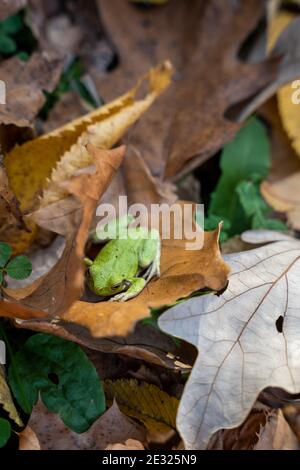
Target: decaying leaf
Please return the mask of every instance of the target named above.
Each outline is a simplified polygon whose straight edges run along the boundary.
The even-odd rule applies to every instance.
[[[15,146],[13,150],[5,156],[5,164],[11,187],[20,202],[22,211],[28,211],[39,205],[37,197],[43,189],[48,187],[43,197],[43,206],[64,198],[68,193],[65,189],[59,188],[59,183],[67,180],[78,170],[88,166],[93,163],[91,158],[86,150],[86,144],[90,143],[99,148],[109,149],[121,138],[126,131],[149,107],[160,93],[168,86],[172,72],[172,66],[167,62],[150,71],[145,77],[138,81],[137,85],[125,94],[108,104],[84,116],[79,118],[52,132],[30,141],[20,146]],[[149,84],[149,89],[144,98],[139,99],[138,95],[145,84]],[[47,184],[47,178],[51,178],[51,182]]]
[[[23,302],[18,311],[24,306],[44,313],[44,317],[48,315],[55,315],[67,309],[74,300],[79,298],[83,287],[84,277],[83,261],[85,245],[92,219],[98,202],[101,195],[107,188],[123,160],[125,150],[124,146],[111,150],[100,150],[90,146],[88,148],[95,162],[96,169],[91,169],[92,173],[82,173],[72,178],[68,183],[69,192],[75,196],[77,202],[74,210],[73,206],[73,219],[72,229],[69,233],[64,251],[59,261],[47,275],[43,276],[30,285],[19,289],[5,289],[7,299],[16,299]],[[9,304],[4,303],[0,314],[6,317],[6,312],[9,308]],[[16,313],[15,318],[20,318]]]
[[[292,69],[300,63],[300,42],[299,38],[300,18],[292,13],[283,11],[284,12],[279,11],[271,18],[268,26],[269,32],[268,42],[270,49],[281,33],[281,39],[288,43],[292,44],[293,51],[289,59],[289,65],[290,72],[292,75]],[[299,136],[300,132],[300,128],[299,124],[300,118],[300,109],[298,101],[299,93],[296,89],[299,89],[299,82],[296,80],[296,88],[292,82],[280,88],[277,93],[279,111],[283,125],[287,133],[291,140],[291,144],[299,156],[300,154],[300,140]],[[300,74],[299,71],[298,76],[291,77],[290,80],[299,78]]]
[[[132,144],[142,148],[143,156],[154,175],[163,174],[166,179],[177,179],[218,151],[223,145],[231,140],[240,127],[237,119],[245,118],[264,100],[274,94],[279,86],[278,73],[279,56],[254,64],[243,63],[238,56],[246,38],[254,29],[264,12],[264,2],[257,0],[249,2],[211,1],[196,0],[185,2],[174,0],[158,8],[138,9],[132,3],[119,0],[112,2],[98,0],[101,18],[116,48],[120,58],[120,64],[111,75],[111,80],[99,80],[99,89],[105,97],[111,97],[116,87],[122,90],[132,78],[144,72],[144,67],[149,67],[168,56],[178,73],[177,80],[162,98],[143,119],[131,137]],[[291,44],[286,43],[285,54]]]
[[[145,449],[141,442],[136,440],[131,439],[127,439],[129,440],[126,440],[125,444],[119,444],[121,443],[115,444],[107,445],[106,450],[143,450]]]
[[[81,325],[89,329],[92,335],[96,337],[117,336],[124,336],[130,332],[137,321],[149,316],[150,308],[172,305],[179,299],[186,297],[192,293],[205,287],[218,291],[222,289],[227,283],[228,267],[221,257],[218,244],[219,229],[213,232],[205,232],[204,245],[201,250],[185,250],[185,240],[162,240],[161,261],[161,275],[159,279],[152,280],[138,296],[126,302],[112,302],[106,301],[95,303],[91,303],[80,301],[75,302],[70,308],[61,315],[62,320]]]
[[[300,385],[299,365],[300,359],[299,349],[300,339],[298,334],[300,321],[299,298],[300,242],[288,236],[270,232],[250,232],[245,241],[262,242],[278,241],[250,251],[228,255],[227,259],[232,269],[227,290],[220,296],[209,295],[191,299],[170,309],[160,317],[159,324],[163,331],[186,340],[198,347],[200,353],[185,389],[178,412],[177,425],[188,449],[195,449],[205,447],[211,434],[219,429],[235,427],[241,423],[249,412],[259,392],[268,386],[275,386],[283,388],[291,393],[298,393]]]
[[[299,450],[300,446],[297,438],[285,418],[281,410],[275,410],[268,415],[266,424],[261,429],[258,437],[258,441],[253,450]]]
[[[22,426],[22,421],[15,407],[11,394],[10,390],[6,381],[5,372],[4,366],[0,364],[0,404],[3,408],[9,415],[12,420],[19,426]]]
[[[210,440],[208,447],[209,450],[296,450],[300,448],[296,437],[280,409],[272,409],[257,402],[251,412],[242,425],[237,428],[231,429],[223,429],[214,434]]]
[[[300,172],[296,172],[278,181],[273,182],[264,181],[261,186],[261,191],[263,196],[269,205],[279,212],[287,213],[288,221],[291,227],[296,230],[300,230]]]
[[[5,0],[0,2],[0,21],[4,20],[7,17],[15,13],[19,10],[25,7],[27,3],[27,0]]]
[[[4,168],[0,165],[0,234],[3,230],[3,226],[9,224],[13,223],[20,227],[24,228],[24,223],[18,202],[9,185],[9,182]]]
[[[91,427],[87,432],[79,434],[72,431],[65,426],[58,415],[49,412],[40,400],[34,408],[26,428],[19,435],[20,439],[19,450],[103,450],[109,445],[117,443],[125,444],[128,439],[133,439],[145,444],[146,437],[146,433],[144,428],[120,412],[117,404],[114,402],[110,409],[103,414]]]
[[[16,56],[1,62],[0,71],[0,78],[6,83],[6,102],[5,106],[1,106],[0,113],[0,123],[6,125],[13,124],[19,127],[29,127],[33,125],[33,120],[45,101],[45,96],[42,90],[52,91],[58,82],[62,68],[62,61],[57,55],[49,52],[33,53],[28,61],[22,61]],[[25,167],[25,175],[29,176],[29,169]],[[13,186],[12,188],[18,198],[18,196]]]
[[[135,418],[142,422],[148,430],[155,432],[165,432],[176,428],[175,422],[178,404],[178,400],[174,397],[169,396],[167,393],[162,391],[154,385],[148,384],[139,384],[135,379],[121,379],[116,381],[106,380],[104,384],[107,399],[112,401],[114,398],[121,409],[125,414]]]

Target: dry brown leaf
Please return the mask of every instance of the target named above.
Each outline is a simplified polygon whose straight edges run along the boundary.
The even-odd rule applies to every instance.
[[[91,427],[87,432],[80,434],[75,433],[66,427],[58,415],[49,412],[40,399],[34,407],[27,426],[23,432],[19,434],[20,439],[19,450],[103,450],[109,445],[116,443],[120,443],[125,444],[128,439],[132,439],[137,440],[143,444],[146,440],[146,433],[144,428],[120,412],[118,406],[115,402],[109,410],[104,413]]]
[[[272,47],[277,38],[281,35],[286,35],[286,41],[290,41],[293,46],[294,51],[290,59],[290,69],[293,63],[300,62],[300,46],[299,35],[300,17],[288,11],[279,11],[270,18],[268,26],[268,41],[269,47]],[[293,93],[297,90],[293,88],[292,82],[282,87],[277,91],[278,106],[283,125],[291,141],[291,144],[298,155],[300,155],[299,124],[299,120],[300,116],[299,107],[293,100]],[[288,36],[288,28],[291,32],[293,27],[294,33],[293,35]],[[295,77],[290,77],[290,80],[298,79],[300,74]]]
[[[27,3],[27,0],[2,0],[0,3],[0,21],[4,20],[7,17],[15,13],[19,10],[25,7]]]
[[[61,58],[51,52],[33,53],[28,61],[22,61],[15,56],[2,62],[0,68],[0,77],[6,84],[6,106],[1,106],[0,113],[0,123],[7,125],[12,124],[19,127],[28,127],[33,125],[33,121],[36,115],[44,103],[46,99],[43,91],[52,91],[58,82],[62,68],[62,63]]]
[[[0,366],[0,407],[4,407],[2,408],[7,412],[10,417],[18,426],[22,426],[23,424],[21,419],[14,404],[12,396],[8,385],[6,381],[6,376],[4,367],[1,363]]]
[[[0,162],[0,225],[1,229],[0,234],[3,230],[3,227],[11,224],[15,224],[21,228],[25,228],[24,223],[18,202],[10,187],[6,172]]]
[[[86,149],[86,144],[90,143],[99,148],[109,148],[120,139],[128,129],[167,87],[170,81],[172,73],[172,68],[168,61],[149,71],[144,77],[140,78],[135,86],[126,93],[113,101],[49,133],[20,145],[16,145],[11,151],[5,154],[5,166],[11,188],[19,201],[22,212],[26,214],[35,210],[41,205],[47,208],[47,216],[58,219],[64,228],[60,229],[59,234],[69,231],[74,222],[71,218],[57,217],[65,211],[61,206],[65,207],[66,203],[65,198],[68,194],[67,188],[62,184],[79,171],[93,163],[92,159]],[[37,234],[36,226],[31,219],[28,223],[31,233],[18,230],[6,234],[5,240],[10,242],[14,247],[16,251],[23,252],[30,246]],[[71,214],[78,209],[78,202],[74,199],[67,201],[68,209]],[[38,198],[45,189],[42,201]],[[48,208],[49,203],[57,202],[57,206],[52,205]],[[119,188],[115,187],[116,195]]]
[[[115,399],[121,409],[125,414],[135,418],[142,422],[149,431],[163,433],[176,429],[176,415],[179,401],[174,397],[172,397],[154,385],[145,383],[140,385],[135,379],[121,379],[116,381],[108,380],[104,381],[105,392],[107,399],[111,401]]]
[[[188,370],[195,361],[196,353],[194,348],[182,341],[180,348],[177,348],[175,342],[170,338],[162,333],[157,329],[138,323],[135,328],[134,332],[125,337],[113,337],[97,338],[93,337],[87,329],[79,325],[62,321],[53,324],[50,319],[41,321],[33,319],[27,320],[17,322],[16,327],[31,329],[38,332],[53,334],[68,340],[76,342],[93,350],[108,353],[120,354],[164,367],[177,370]]]
[[[272,182],[264,181],[261,185],[261,192],[264,198],[270,206],[278,212],[282,212],[287,214],[288,222],[293,229],[300,230],[300,171],[273,183]]]
[[[204,245],[201,250],[185,250],[185,240],[162,240],[161,263],[161,275],[159,279],[153,280],[147,285],[140,295],[126,302],[112,302],[106,301],[95,303],[91,303],[80,301],[75,302],[70,308],[61,315],[62,320],[78,324],[88,328],[93,336],[97,337],[116,336],[124,336],[130,332],[137,321],[149,316],[150,308],[174,304],[178,299],[186,297],[192,293],[205,287],[217,291],[221,290],[226,284],[229,269],[221,256],[218,243],[219,229],[213,232],[205,232]]]
[[[172,61],[178,73],[177,80],[162,98],[142,120],[131,136],[132,144],[142,149],[143,156],[154,175],[163,175],[168,179],[175,179],[201,163],[215,153],[227,142],[231,140],[241,125],[234,121],[238,105],[245,111],[245,102],[253,104],[260,91],[274,82],[277,75],[277,61],[271,60],[255,64],[246,64],[238,58],[239,50],[247,36],[254,28],[264,13],[264,4],[261,0],[233,3],[228,0],[222,2],[215,0],[208,2],[197,0],[186,2],[174,0],[158,8],[140,9],[131,3],[120,0],[109,2],[98,0],[101,19],[118,52],[121,64],[106,78],[99,81],[99,91],[106,97],[111,97],[116,88],[121,91],[126,87],[129,81],[144,72],[146,68],[167,57]]]
[[[223,429],[214,434],[210,440],[208,447],[209,450],[296,450],[300,448],[296,437],[289,425],[280,409],[272,409],[262,405],[257,402],[251,412],[242,425],[233,429]]]
[[[268,177],[268,181],[275,182],[300,170],[300,163],[299,158],[293,149],[292,149],[290,141],[283,127],[279,114],[276,97],[274,97],[264,104],[258,111],[258,115],[268,124],[269,128],[270,151],[271,159],[271,168]]]
[[[299,443],[296,436],[293,432],[291,428],[285,418],[281,410],[279,409],[271,412],[267,417],[267,421],[265,425],[261,429],[258,437],[258,441],[253,450],[299,450],[300,448]]]
[[[68,236],[62,257],[46,276],[39,278],[32,284],[26,287],[18,289],[4,289],[7,299],[18,299],[23,305],[18,309],[18,313],[23,306],[44,312],[44,316],[49,315],[56,315],[69,307],[74,300],[79,298],[83,287],[84,275],[83,261],[85,245],[92,219],[98,202],[101,195],[107,188],[119,167],[126,151],[124,146],[111,150],[102,150],[96,149],[92,146],[87,146],[94,159],[96,168],[92,173],[84,173],[74,177],[67,183],[69,191],[80,201],[74,214],[75,221]],[[10,308],[9,304],[4,303],[1,313],[4,317]],[[21,317],[16,313],[15,318],[25,318]]]
[[[257,403],[253,408],[246,419],[239,427],[232,429],[223,429],[215,433],[209,441],[208,450],[252,450],[256,443],[257,443],[259,434],[266,424],[268,414],[270,414],[270,409]]]
[[[131,439],[127,439],[129,440],[126,440],[125,444],[112,444],[107,446],[105,450],[143,450],[146,448],[140,443],[142,442],[135,440]]]

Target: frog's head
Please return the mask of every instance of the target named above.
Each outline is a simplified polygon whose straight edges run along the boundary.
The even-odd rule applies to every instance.
[[[107,275],[100,269],[92,265],[89,270],[91,275],[88,278],[88,284],[90,289],[95,293],[100,296],[105,297],[110,296],[126,291],[131,284],[128,280],[125,279],[122,275],[114,273]]]

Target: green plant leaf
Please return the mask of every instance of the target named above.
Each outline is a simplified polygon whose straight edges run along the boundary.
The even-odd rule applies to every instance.
[[[26,278],[31,274],[32,270],[32,265],[29,259],[24,255],[20,255],[15,257],[9,262],[5,268],[5,270],[10,277],[17,280],[21,280]]]
[[[6,419],[0,418],[0,448],[4,446],[6,446],[5,445],[9,439],[11,434],[11,428],[10,424]]]
[[[22,28],[23,26],[23,22],[21,16],[17,14],[18,15],[13,15],[9,17],[0,23],[0,27],[3,32],[9,35],[18,33]]]
[[[270,167],[269,144],[266,131],[262,123],[257,119],[253,117],[246,124],[238,133],[234,140],[225,146],[222,153],[220,162],[222,173],[212,197],[208,215],[211,217],[219,216],[219,220],[225,220],[230,223],[230,227],[227,231],[228,236],[232,236],[241,233],[245,230],[249,229],[251,225],[251,219],[242,206],[239,195],[236,190],[237,186],[244,181],[251,181],[258,182],[267,176]]]
[[[105,398],[102,386],[94,367],[85,354],[77,344],[50,335],[36,334],[28,339],[22,348],[14,355],[14,368],[9,367],[9,382],[12,390],[19,404],[26,413],[30,414],[33,406],[38,401],[39,392],[44,403],[51,412],[59,414],[66,426],[79,433],[85,432],[91,425],[105,410]]]
[[[282,231],[287,231],[287,226],[281,221],[276,219],[268,218],[269,213],[270,214],[271,210],[262,197],[260,193],[259,185],[251,181],[243,181],[237,186],[236,190],[241,204],[246,215],[251,221],[251,229],[266,229]]]
[[[5,266],[12,254],[12,248],[7,243],[1,242],[0,243],[0,268],[2,268]]]
[[[16,52],[17,48],[16,42],[11,37],[1,34],[0,37],[0,52],[4,53],[5,54],[13,54]]]

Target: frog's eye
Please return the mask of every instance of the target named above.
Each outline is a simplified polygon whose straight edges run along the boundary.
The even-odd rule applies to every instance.
[[[119,287],[122,287],[123,283],[123,281],[120,282],[115,284],[110,287],[114,290],[121,288]]]

